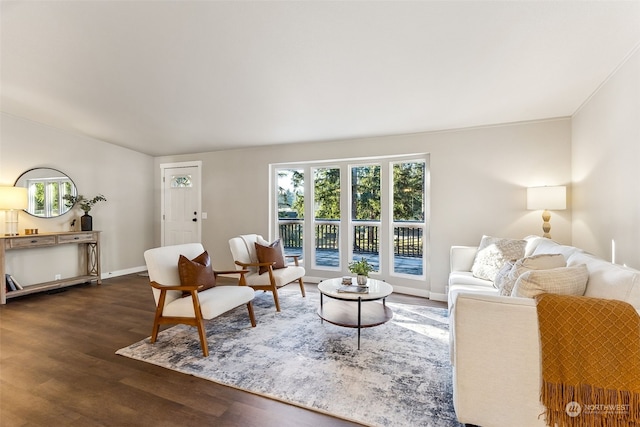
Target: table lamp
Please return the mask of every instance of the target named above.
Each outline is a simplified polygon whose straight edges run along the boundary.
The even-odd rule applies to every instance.
[[[18,217],[19,211],[28,208],[28,193],[26,188],[9,186],[0,186],[0,210],[5,210],[5,236],[15,236],[19,235],[18,230]]]
[[[550,231],[550,218],[551,216],[549,210],[566,210],[566,186],[543,186],[541,187],[529,187],[527,190],[527,210],[543,210],[542,218],[543,220],[543,237],[551,238]]]

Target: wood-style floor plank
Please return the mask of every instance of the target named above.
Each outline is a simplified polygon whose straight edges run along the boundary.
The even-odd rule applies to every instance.
[[[58,293],[38,294],[8,300],[8,304],[0,307],[0,426],[9,427],[63,425],[68,426],[160,426],[279,427],[344,427],[358,425],[346,421],[138,361],[115,355],[115,351],[149,336],[155,307],[147,277],[134,274],[105,280],[102,285],[79,285]],[[440,303],[420,298],[393,294],[388,301],[409,302],[414,304],[444,306]],[[306,292],[317,292],[317,286],[307,283]]]

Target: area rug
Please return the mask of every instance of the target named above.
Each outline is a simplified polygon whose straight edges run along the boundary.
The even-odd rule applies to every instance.
[[[257,328],[251,328],[246,309],[240,308],[206,323],[210,357],[203,358],[195,327],[179,325],[161,332],[156,343],[151,345],[148,338],[115,352],[121,355],[313,410],[370,426],[458,426],[452,403],[452,385],[448,346],[448,321],[446,309],[387,302],[395,314],[393,319],[386,324],[362,330],[361,349],[357,350],[357,329],[345,328],[321,321],[317,314],[319,295],[310,291],[304,299],[298,291],[283,289],[279,292],[282,311],[276,313],[271,293],[257,292],[254,300]]]

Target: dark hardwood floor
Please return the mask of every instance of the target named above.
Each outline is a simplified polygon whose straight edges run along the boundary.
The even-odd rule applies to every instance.
[[[150,336],[154,305],[147,276],[130,275],[105,280],[102,285],[80,285],[58,293],[32,295],[9,300],[8,304],[0,307],[0,425],[4,427],[23,426],[227,426],[294,427],[352,426],[356,424],[186,375],[116,355],[114,351]],[[442,303],[415,297],[395,294],[389,297],[390,301],[446,306]],[[317,285],[307,284],[307,292],[317,292]]]

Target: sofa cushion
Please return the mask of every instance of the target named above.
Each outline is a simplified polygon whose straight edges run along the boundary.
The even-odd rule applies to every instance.
[[[504,263],[510,260],[516,260],[523,257],[527,241],[525,240],[492,237],[484,235],[482,238],[476,254],[472,268],[472,272],[474,276],[482,279],[493,281]]]
[[[580,264],[575,266],[558,268],[546,270],[531,270],[524,273],[517,279],[513,289],[512,295],[518,297],[531,298],[543,293],[550,293],[581,296],[584,295],[589,277],[589,272],[585,264]]]
[[[562,254],[567,261],[572,254],[584,251],[573,246],[562,245],[548,238],[543,238],[541,237],[538,241],[531,255],[546,254]]]
[[[199,289],[199,292],[212,288],[216,285],[216,278],[212,268],[210,258],[207,251],[205,251],[190,261],[185,255],[180,255],[178,263],[178,269],[181,285],[203,285],[203,288]],[[190,292],[183,292],[183,296],[189,296]]]
[[[640,271],[623,266],[611,263],[595,256],[584,252],[579,252],[570,257],[567,262],[569,266],[577,264],[586,264],[589,271],[589,279],[586,291],[584,295],[591,297],[609,299],[617,299],[633,305],[636,310],[640,310]]]
[[[514,262],[511,261],[506,263],[504,268],[499,272],[493,285],[500,290],[500,295],[507,296],[511,295],[514,286],[519,277],[524,273],[531,270],[545,270],[562,267],[566,267],[566,260],[562,254],[540,254],[523,258]]]
[[[482,279],[476,277],[470,272],[459,271],[455,271],[450,273],[449,278],[449,287],[457,284],[472,285],[480,287],[486,287],[493,288],[493,282],[488,280]]]
[[[263,263],[267,262],[270,263],[274,263],[272,267],[274,269],[280,269],[286,267],[280,239],[277,239],[271,243],[265,241],[259,238],[256,242],[255,246],[258,262]],[[259,275],[268,272],[268,267],[264,266],[259,266]]]
[[[254,298],[255,293],[252,288],[244,286],[218,286],[198,293],[198,299],[200,303],[201,311],[204,319],[211,319],[220,315],[234,308],[247,303]],[[164,306],[163,315],[173,317],[194,317],[194,306],[191,298],[180,298]]]

